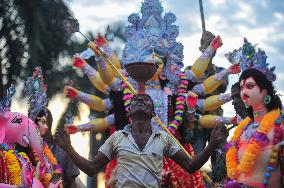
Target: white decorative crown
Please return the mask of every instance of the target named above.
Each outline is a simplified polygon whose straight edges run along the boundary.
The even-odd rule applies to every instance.
[[[241,70],[243,71],[249,69],[256,69],[263,73],[266,77],[268,80],[272,82],[276,80],[276,76],[274,72],[275,71],[275,67],[274,66],[270,68],[268,67],[269,65],[270,64],[266,62],[267,57],[264,51],[254,46],[245,38],[244,39],[244,43],[242,47],[237,50],[236,48],[233,52],[228,52],[230,53],[224,55],[231,63],[240,63]]]

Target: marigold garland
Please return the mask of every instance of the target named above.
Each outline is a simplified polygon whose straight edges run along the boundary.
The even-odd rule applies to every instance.
[[[20,152],[20,155],[25,159],[26,159],[27,162],[31,162],[30,161],[26,153],[24,152]]]
[[[255,137],[250,138],[248,145],[248,147],[240,161],[239,165],[238,163],[237,150],[236,143],[237,141],[240,137],[243,131],[243,128],[249,124],[250,120],[249,116],[247,118],[240,123],[236,129],[232,138],[229,144],[231,146],[230,147],[227,152],[226,157],[227,174],[230,179],[236,179],[240,173],[248,174],[251,170],[254,164],[255,164],[255,160],[258,155],[260,153],[262,146],[263,148],[263,143],[255,138]],[[273,110],[265,115],[260,123],[259,127],[256,130],[257,133],[263,134],[266,136],[271,129],[274,125],[275,120],[279,117],[280,113],[279,110]]]
[[[17,185],[20,186],[22,181],[21,180],[21,170],[19,162],[16,155],[15,154],[13,150],[7,150],[9,151],[4,151],[4,156],[6,160],[6,163],[9,176],[9,184],[13,185]]]
[[[50,163],[51,163],[53,168],[54,168],[54,173],[55,173],[59,174],[63,172],[62,171],[61,167],[58,164],[58,162],[56,158],[54,156],[47,143],[45,141],[43,144],[43,150],[44,154],[47,158]],[[43,184],[46,186],[48,186],[50,182],[51,178],[52,180],[52,175],[49,173],[45,173],[47,174],[44,174],[43,180]],[[36,161],[38,162],[39,161],[38,157],[36,157]],[[60,187],[63,187],[62,183],[61,185],[60,183]]]
[[[44,142],[43,149],[45,155],[51,163],[53,165],[51,166],[57,165],[57,161],[52,152],[49,148],[46,142],[45,144]]]
[[[6,175],[8,176],[6,177],[4,177],[4,183],[10,184],[12,185],[16,185],[20,186],[22,183],[21,175],[22,171],[21,166],[21,161],[24,159],[26,163],[29,163],[26,165],[32,166],[30,161],[26,154],[26,153],[23,152],[17,153],[7,145],[5,144],[3,144],[0,146],[2,150],[3,149],[2,155],[3,159],[2,161],[5,162],[1,165],[3,165],[4,170],[7,169]],[[31,172],[33,176],[33,172],[34,174],[33,168]],[[7,183],[6,181],[7,179]]]

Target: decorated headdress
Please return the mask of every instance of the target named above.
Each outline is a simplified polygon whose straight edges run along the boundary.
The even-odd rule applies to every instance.
[[[140,18],[139,14],[134,13],[129,16],[128,20],[131,25],[127,26],[124,34],[127,40],[127,42],[124,48],[122,58],[122,62],[124,65],[129,64],[135,62],[143,62],[145,58],[149,55],[155,54],[161,57],[166,59],[165,73],[170,82],[174,82],[178,81],[178,77],[170,72],[170,64],[182,65],[183,57],[183,45],[175,40],[179,34],[179,30],[178,26],[172,24],[176,21],[176,16],[172,13],[166,13],[162,19],[163,8],[159,0],[145,0],[142,4],[141,10],[142,18]]]
[[[41,110],[46,110],[46,107],[48,103],[47,93],[46,95],[47,85],[44,84],[44,82],[41,67],[36,67],[33,73],[33,76],[28,78],[25,83],[24,94],[29,97],[29,101],[28,102],[30,106],[29,109],[28,114],[29,112],[29,116],[34,122],[35,120],[35,119]]]
[[[2,115],[6,112],[10,110],[11,101],[12,97],[15,93],[15,86],[14,84],[10,84],[12,85],[6,90],[6,94],[3,99],[4,100],[0,101],[0,115]]]
[[[264,51],[254,46],[244,38],[244,43],[242,47],[237,50],[236,48],[233,52],[228,52],[230,53],[224,55],[231,63],[240,63],[241,70],[243,71],[249,69],[255,69],[261,72],[266,76],[267,80],[271,81],[272,82],[276,80],[276,76],[274,72],[275,71],[275,67],[274,66],[270,68],[268,67],[269,65],[266,61],[267,57]]]

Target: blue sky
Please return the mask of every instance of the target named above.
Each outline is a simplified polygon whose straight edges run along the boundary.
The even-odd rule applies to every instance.
[[[204,11],[205,15],[206,29],[222,37],[224,45],[218,50],[217,55],[213,61],[216,65],[226,67],[230,65],[224,56],[225,53],[241,46],[243,41],[243,36],[253,43],[257,43],[260,48],[266,51],[268,57],[268,61],[272,66],[276,66],[277,80],[275,83],[276,87],[280,93],[284,94],[284,85],[279,83],[284,82],[284,75],[282,75],[284,68],[284,56],[283,52],[284,44],[284,0],[279,0],[203,0]],[[142,0],[72,0],[66,2],[72,11],[75,17],[79,20],[82,32],[91,31],[94,33],[104,31],[107,25],[117,21],[125,22],[127,25],[127,17],[132,13],[139,13]],[[184,65],[191,65],[200,54],[198,49],[202,31],[200,17],[198,0],[163,0],[162,5],[164,8],[164,12],[171,12],[175,14],[177,18],[176,25],[179,25],[180,33],[178,40],[184,44]],[[230,85],[237,80],[238,76],[230,76]]]

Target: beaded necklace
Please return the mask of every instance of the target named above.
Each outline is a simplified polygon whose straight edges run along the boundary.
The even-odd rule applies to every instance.
[[[283,118],[281,117],[275,121],[274,130],[273,146],[274,146],[272,150],[268,164],[266,168],[266,170],[264,174],[263,173],[264,177],[263,184],[266,185],[270,184],[269,183],[269,180],[271,176],[271,174],[275,169],[277,162],[279,148],[278,143],[280,143],[281,139],[281,124],[283,127]]]
[[[180,126],[182,124],[183,118],[183,114],[185,109],[186,97],[186,90],[188,86],[188,81],[186,76],[184,72],[180,72],[182,73],[179,73],[180,82],[178,90],[178,96],[177,96],[175,105],[176,109],[174,113],[174,120],[168,125],[168,129],[170,129],[170,131],[174,133]]]

